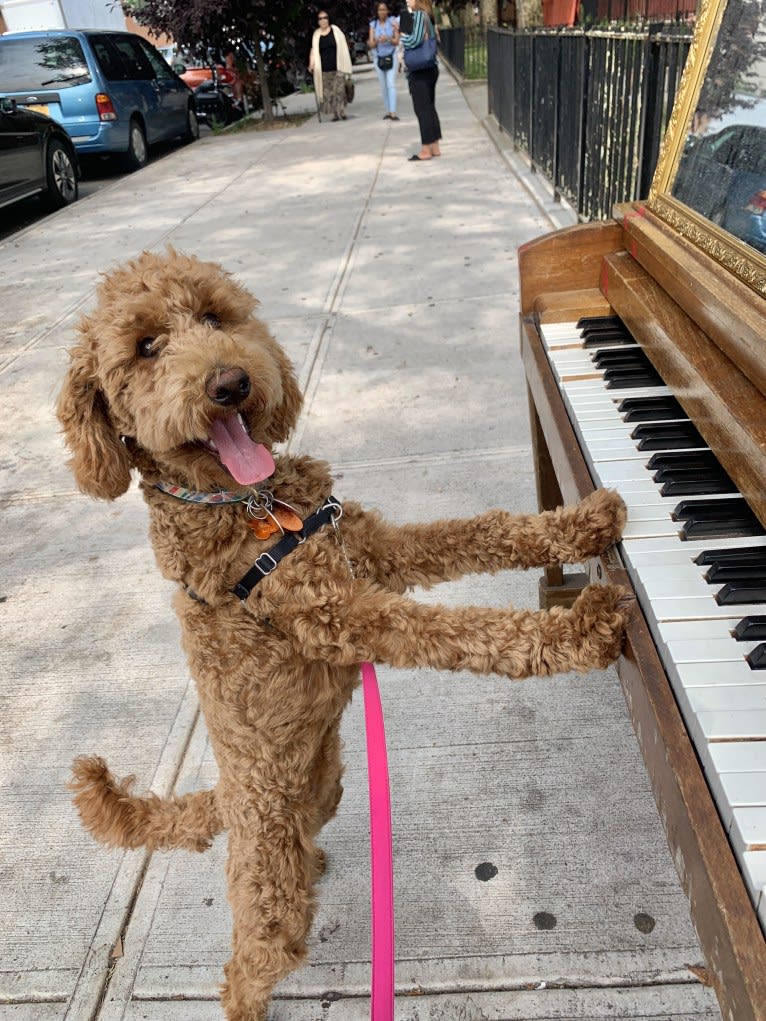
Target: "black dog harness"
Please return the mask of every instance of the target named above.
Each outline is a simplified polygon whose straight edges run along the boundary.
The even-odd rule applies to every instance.
[[[259,556],[248,571],[231,590],[240,600],[246,600],[257,584],[274,570],[284,558],[311,535],[329,523],[335,526],[342,515],[342,505],[331,495],[322,506],[305,520],[301,531],[287,533],[270,549]]]

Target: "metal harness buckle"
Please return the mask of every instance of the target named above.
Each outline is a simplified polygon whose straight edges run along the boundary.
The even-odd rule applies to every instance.
[[[272,572],[278,566],[278,562],[268,552],[264,552],[255,560],[253,566],[257,568],[263,576],[266,576]],[[265,560],[270,561],[270,566],[263,566],[260,562]]]

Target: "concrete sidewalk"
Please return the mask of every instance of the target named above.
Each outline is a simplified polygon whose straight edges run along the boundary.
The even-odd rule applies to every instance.
[[[0,1021],[213,1021],[223,1016],[216,996],[231,938],[224,883],[225,838],[204,855],[106,852],[82,832],[64,787],[75,754],[102,753],[117,774],[136,773],[139,787],[181,792],[215,783],[215,769],[183,657],[167,584],[154,567],[143,504],[135,489],[113,505],[91,502],[75,491],[52,412],[75,322],[91,306],[99,271],[146,248],[176,247],[222,263],[262,300],[261,313],[294,360],[306,395],[306,408],[290,448],[326,458],[335,466],[337,496],[361,500],[399,521],[468,514],[498,505],[519,512],[536,508],[524,379],[517,351],[517,247],[558,222],[533,196],[448,72],[437,85],[445,156],[424,165],[407,162],[419,139],[404,81],[400,81],[400,123],[386,122],[373,70],[361,67],[348,122],[318,124],[315,116],[299,129],[204,138],[0,244],[2,422],[0,488],[3,505],[0,810]],[[614,672],[523,682],[381,668],[394,792],[398,1021],[536,1019],[720,1019],[714,996],[689,970],[702,962]],[[344,803],[320,840],[329,855],[307,965],[282,983],[270,1015],[275,1021],[360,1021],[370,1013],[367,800],[360,699],[355,699],[344,720],[347,766]],[[537,577],[510,573],[443,587],[423,600],[534,606]],[[313,110],[314,97],[297,95],[287,108]]]

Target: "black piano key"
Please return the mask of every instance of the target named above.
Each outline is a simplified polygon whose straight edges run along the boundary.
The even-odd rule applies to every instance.
[[[674,521],[695,516],[700,518],[705,517],[709,519],[718,518],[725,520],[735,516],[752,513],[743,497],[739,496],[718,500],[693,500],[682,501],[673,509],[671,516]]]
[[[669,449],[674,450],[693,449],[705,447],[705,442],[694,427],[689,423],[680,422],[672,424],[666,424],[644,423],[636,427],[631,433],[631,438],[637,440],[637,450],[644,451]]]
[[[723,473],[723,469],[712,451],[705,449],[692,452],[682,451],[666,451],[653,454],[647,462],[647,468],[652,471],[668,468],[709,470],[713,469]]]
[[[725,584],[716,595],[716,602],[720,605],[739,605],[766,602],[766,584],[762,582],[755,582],[747,581],[739,582],[733,581]]]
[[[652,368],[645,358],[637,357],[636,351],[630,348],[603,348],[598,350],[591,356],[591,360],[596,367],[600,369],[623,367],[639,367],[645,370]]]
[[[622,415],[625,422],[654,421],[687,419],[688,417],[678,401],[671,397],[658,397],[656,398],[625,398],[618,406],[618,410]]]
[[[588,349],[612,347],[635,344],[634,339],[627,334],[622,334],[616,331],[608,333],[596,334],[591,335],[584,339],[582,346],[584,349]]]
[[[763,528],[753,514],[744,516],[728,518],[728,520],[703,518],[697,519],[693,517],[686,519],[680,534],[683,541],[712,537],[744,537],[764,534]]]
[[[605,315],[603,316],[584,316],[579,319],[576,324],[577,329],[598,328],[599,326],[608,327],[618,327],[625,329],[623,322],[619,316],[615,315]]]
[[[703,480],[712,481],[723,479],[726,475],[721,469],[696,466],[690,467],[663,467],[653,473],[653,480],[658,483],[677,480],[699,479]]]
[[[612,390],[659,386],[663,385],[660,377],[652,374],[621,375],[615,370],[613,374],[607,379],[607,373],[604,374],[605,384],[605,388]]]
[[[761,670],[766,669],[766,644],[761,643],[746,656],[746,659],[752,669],[757,670]]]
[[[755,564],[766,563],[766,547],[754,546],[744,547],[716,549],[708,549],[703,551],[693,560],[700,566],[722,564],[730,564],[735,565],[745,563]]]
[[[738,622],[733,631],[734,636],[737,641],[761,641],[766,640],[766,616],[757,615],[753,615],[744,618]]]
[[[718,477],[714,479],[690,478],[665,481],[660,488],[660,495],[665,496],[708,495],[731,493],[738,491],[736,485],[727,477]]]
[[[761,584],[766,584],[766,564],[762,565],[743,564],[739,565],[732,565],[714,564],[703,576],[709,584],[722,584],[733,581],[748,582],[757,582]]]

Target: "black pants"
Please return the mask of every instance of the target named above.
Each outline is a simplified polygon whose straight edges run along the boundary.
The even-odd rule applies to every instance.
[[[433,67],[410,72],[408,76],[409,88],[412,99],[414,111],[419,123],[422,145],[429,145],[441,140],[441,129],[438,115],[435,106],[435,90],[439,72],[438,67]]]

